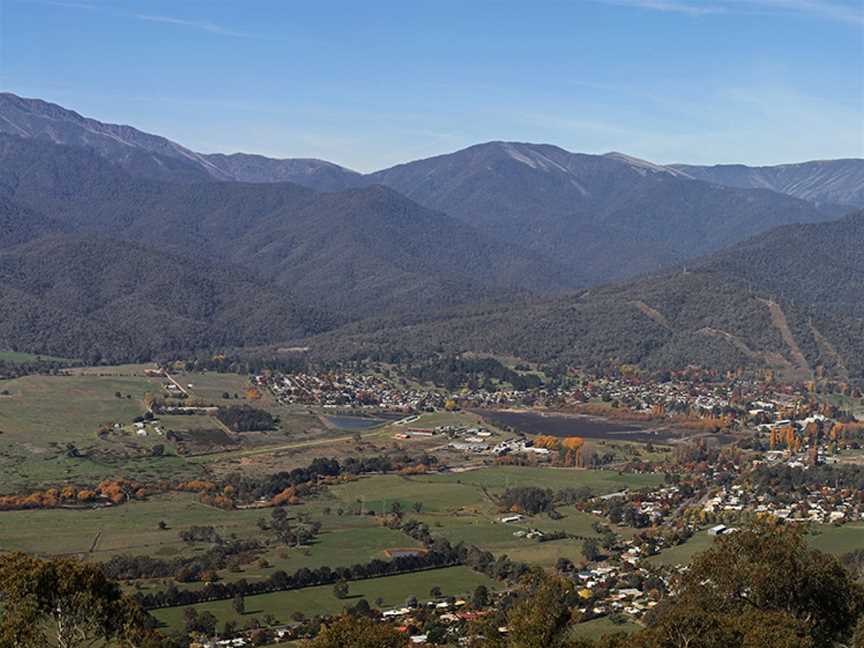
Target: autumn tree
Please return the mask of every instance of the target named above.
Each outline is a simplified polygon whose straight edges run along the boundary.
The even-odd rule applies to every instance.
[[[331,624],[322,628],[321,632],[311,644],[311,648],[406,648],[409,644],[408,637],[386,624],[380,623],[365,616],[359,616],[343,615]]]
[[[864,591],[834,557],[809,548],[801,527],[757,521],[753,526],[718,539],[711,548],[696,557],[680,585],[679,591],[657,614],[657,621],[633,643],[634,648],[711,648],[723,646],[764,646],[780,648],[827,648],[849,639],[859,615],[864,609]]]
[[[106,577],[99,566],[71,559],[41,560],[19,553],[0,557],[0,597],[4,613],[0,617],[0,648],[95,648],[119,646],[134,648],[159,645],[161,640],[150,629],[150,619],[138,605],[122,593],[118,585]]]
[[[564,579],[545,575],[541,573],[533,573],[525,583],[526,593],[523,598],[510,609],[507,616],[507,641],[505,645],[509,648],[550,648],[567,646],[566,635],[571,619],[571,610],[568,604],[574,592],[572,583]]]

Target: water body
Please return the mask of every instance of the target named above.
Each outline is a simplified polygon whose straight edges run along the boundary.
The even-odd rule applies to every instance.
[[[527,434],[539,434],[560,437],[578,436],[585,438],[619,441],[661,442],[688,436],[687,432],[665,429],[654,429],[634,423],[623,423],[581,415],[577,415],[531,412],[519,412],[488,410],[473,410],[498,428],[509,428]]]
[[[326,416],[327,421],[339,429],[348,430],[361,430],[370,429],[387,423],[389,421],[379,418],[353,417],[347,416]]]

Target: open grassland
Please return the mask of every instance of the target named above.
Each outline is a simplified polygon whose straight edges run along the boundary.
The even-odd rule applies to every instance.
[[[66,483],[91,485],[107,478],[122,476],[144,480],[201,475],[201,465],[245,456],[243,451],[262,452],[261,448],[301,444],[311,441],[310,455],[329,454],[328,440],[347,433],[328,429],[317,415],[303,409],[290,409],[274,404],[266,392],[261,399],[250,401],[244,397],[249,378],[234,374],[182,374],[178,379],[184,386],[191,383],[207,400],[219,405],[244,403],[271,410],[279,419],[279,429],[269,433],[243,435],[237,455],[217,451],[198,462],[176,456],[170,443],[154,433],[140,438],[131,425],[132,420],[145,412],[144,394],[161,394],[164,379],[146,375],[156,367],[149,364],[70,368],[64,376],[30,376],[4,381],[0,385],[9,395],[0,396],[0,494]],[[161,429],[181,432],[223,428],[214,417],[167,415],[159,421]],[[101,425],[119,423],[122,429],[101,440],[96,433]],[[165,446],[167,456],[160,459],[144,458],[156,443]],[[68,456],[68,443],[77,446],[81,456]],[[265,469],[272,473],[282,469],[277,460]],[[230,391],[232,400],[221,399],[223,391]],[[298,460],[305,465],[314,457],[303,456]],[[238,393],[240,400],[233,400],[233,393]],[[227,471],[239,467],[229,465]]]
[[[159,459],[140,458],[157,440],[143,440],[131,433],[117,435],[103,441],[96,434],[100,426],[111,423],[126,425],[145,411],[143,400],[145,393],[158,393],[161,387],[158,379],[132,373],[109,373],[116,368],[106,368],[110,375],[78,373],[67,376],[28,376],[3,382],[3,388],[11,393],[0,400],[0,492],[70,482],[90,484],[117,475],[160,478],[186,468],[182,459],[170,456]],[[84,456],[70,456],[67,450],[69,444],[76,446]]]
[[[171,373],[172,376],[185,388],[189,391],[191,398],[204,400],[216,404],[231,404],[235,395],[242,399],[246,391],[251,385],[248,377],[237,374],[231,374],[210,372],[202,373]],[[222,397],[226,393],[230,396],[230,401]]]
[[[664,550],[659,554],[648,559],[649,562],[656,565],[673,565],[686,564],[696,555],[709,548],[713,543],[715,538],[707,533],[707,531],[699,531],[692,536],[688,541],[680,545]]]
[[[401,431],[405,431],[410,428],[426,430],[432,430],[438,427],[447,426],[491,427],[485,423],[479,415],[464,410],[451,412],[446,411],[422,414],[414,421],[401,425],[393,425],[392,430],[396,432]]]
[[[622,633],[630,634],[639,630],[641,626],[631,621],[626,621],[622,623],[615,623],[608,617],[603,617],[586,622],[574,625],[569,632],[569,636],[573,639],[597,639],[604,636]]]
[[[155,497],[148,501],[94,510],[68,510],[64,509],[8,512],[0,513],[0,551],[23,551],[43,555],[80,554],[92,560],[106,560],[119,553],[151,555],[168,559],[182,555],[189,556],[207,550],[207,543],[185,543],[179,539],[179,532],[194,526],[213,526],[222,537],[257,538],[265,544],[273,536],[257,527],[257,521],[270,515],[270,509],[222,510],[203,505],[192,494],[173,494]],[[302,567],[347,566],[377,558],[386,559],[388,549],[418,547],[417,543],[403,534],[382,526],[371,516],[339,515],[321,502],[315,502],[286,509],[291,517],[303,513],[322,524],[321,532],[311,545],[296,548],[273,544],[261,554],[270,566],[263,567],[256,563],[244,566],[242,573],[225,572],[224,578],[263,579],[279,568],[291,573]],[[159,529],[159,521],[165,521],[168,529]]]
[[[560,520],[553,520],[546,515],[530,516],[517,523],[504,524],[494,498],[507,484],[532,485],[538,481],[540,485],[552,488],[587,485],[599,493],[612,492],[628,485],[645,485],[641,475],[598,475],[599,471],[539,469],[515,467],[495,467],[462,473],[408,477],[388,475],[370,477],[331,488],[331,494],[345,503],[362,504],[365,511],[388,512],[396,503],[408,516],[421,520],[430,526],[433,535],[445,537],[453,543],[462,542],[479,546],[498,555],[505,554],[516,560],[551,568],[559,558],[567,558],[577,563],[582,559],[581,538],[598,536],[591,526],[603,519],[563,506],[558,510],[564,517]],[[561,531],[576,537],[544,542],[513,535],[532,529],[548,532]],[[618,532],[625,536],[632,535],[633,529],[619,528]]]
[[[35,451],[44,450],[52,443],[91,443],[96,441],[96,431],[101,424],[112,422],[127,422],[144,412],[143,398],[146,393],[158,393],[161,388],[158,380],[139,376],[103,376],[83,375],[61,376],[40,376],[34,375],[3,382],[3,388],[12,394],[3,398],[0,410],[0,428],[3,432],[2,441],[19,443]]]
[[[183,458],[168,454],[162,457],[121,458],[115,459],[98,459],[83,457],[70,457],[62,452],[35,455],[13,443],[6,446],[0,445],[0,493],[13,493],[69,483],[79,485],[92,485],[106,479],[115,479],[120,476],[144,482],[151,482],[166,479],[190,479],[202,476],[202,468],[186,462]]]
[[[255,520],[261,515],[260,511],[224,511],[200,504],[192,494],[176,494],[156,497],[144,502],[132,502],[121,506],[90,510],[57,510],[16,511],[0,513],[0,550],[24,550],[34,553],[49,555],[72,553],[89,553],[94,538],[100,533],[99,541],[88,558],[103,559],[120,552],[158,555],[165,547],[184,548],[177,532],[195,525],[212,525],[227,537],[231,532],[245,537],[256,531]],[[169,528],[163,531],[158,528],[159,520],[166,522]]]
[[[500,466],[430,477],[432,481],[454,482],[497,490],[503,490],[509,487],[534,486],[556,490],[567,488],[588,487],[597,495],[607,494],[625,489],[638,489],[646,487],[655,487],[663,483],[663,476],[656,474],[640,474],[620,473],[609,470],[595,470],[543,467]]]
[[[834,554],[839,556],[857,549],[864,549],[864,523],[858,522],[837,527],[826,525],[817,526],[811,529],[812,533],[808,537],[808,541],[813,547],[822,551]]]
[[[603,520],[569,507],[560,507],[563,518],[555,521],[545,515],[531,516],[516,524],[503,524],[492,494],[500,489],[485,490],[476,484],[495,484],[508,479],[495,473],[525,469],[498,466],[471,473],[476,479],[473,483],[453,479],[456,475],[403,476],[377,475],[334,486],[299,505],[285,509],[291,517],[304,516],[321,524],[321,532],[310,546],[287,548],[274,541],[272,533],[258,529],[258,520],[270,518],[270,509],[220,510],[201,504],[193,494],[156,495],[147,501],[93,510],[57,509],[0,513],[0,551],[23,550],[44,555],[78,553],[100,561],[122,552],[170,557],[204,551],[207,545],[181,542],[177,533],[192,526],[214,526],[222,537],[259,538],[267,547],[262,555],[270,566],[245,566],[242,574],[222,574],[226,577],[262,578],[277,568],[292,571],[304,567],[347,565],[385,557],[387,549],[418,546],[409,537],[381,526],[377,517],[368,513],[388,513],[397,502],[406,515],[428,523],[434,535],[471,544],[530,563],[551,566],[559,557],[581,560],[581,538],[595,536],[592,525]],[[547,532],[560,530],[577,537],[542,543],[513,535],[534,528]],[[551,471],[571,474],[565,484],[580,476],[583,483],[601,485],[601,491],[620,486],[616,480],[611,486],[590,471]],[[177,458],[151,459],[154,465]],[[159,530],[159,521],[165,521],[169,529]],[[617,530],[627,536],[632,530]]]
[[[810,528],[806,537],[809,544],[815,549],[839,556],[857,549],[864,549],[864,523],[857,522],[841,526],[825,525],[815,525]],[[686,564],[696,555],[711,547],[715,538],[709,535],[706,530],[697,533],[684,544],[664,550],[659,554],[648,559],[652,563],[658,565],[667,565]]]
[[[158,369],[157,365],[153,363],[129,363],[131,364],[90,366],[70,368],[65,372],[76,375],[84,375],[102,377],[118,376],[137,377],[147,377],[147,373]],[[162,380],[157,377],[156,380]]]
[[[4,362],[16,364],[20,364],[43,361],[47,362],[66,363],[72,363],[76,360],[46,355],[37,355],[28,353],[9,351],[0,351],[0,362]]]
[[[294,613],[299,612],[308,617],[319,615],[337,613],[365,598],[372,605],[380,597],[384,608],[402,605],[408,597],[415,596],[421,601],[429,600],[429,591],[434,587],[440,587],[444,595],[469,595],[480,583],[492,589],[496,586],[495,582],[465,567],[454,567],[416,573],[350,582],[349,597],[341,600],[334,596],[332,586],[313,587],[299,590],[253,596],[245,598],[246,612],[243,616],[237,615],[230,600],[202,604],[194,607],[200,612],[209,611],[222,621],[236,620],[242,623],[251,618],[271,614],[282,622],[289,622]],[[170,628],[181,628],[183,623],[183,608],[171,608],[153,611],[154,617]]]

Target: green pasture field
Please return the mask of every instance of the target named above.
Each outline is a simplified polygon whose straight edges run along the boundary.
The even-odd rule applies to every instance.
[[[22,444],[33,452],[46,451],[50,443],[92,443],[97,441],[96,430],[101,424],[109,422],[127,422],[144,412],[143,398],[145,393],[161,391],[160,383],[156,379],[134,376],[95,376],[91,375],[49,376],[33,375],[3,382],[3,388],[12,393],[3,399],[0,408],[0,428],[3,432],[2,441]],[[115,396],[116,391],[123,395],[120,399]]]
[[[829,525],[821,525],[813,528],[808,536],[808,541],[813,547],[822,551],[840,556],[858,549],[864,549],[864,523],[858,522],[837,527]]]
[[[271,614],[281,622],[289,622],[292,614],[300,611],[308,617],[336,613],[357,603],[360,598],[366,598],[371,605],[380,597],[384,608],[402,605],[411,596],[416,596],[420,602],[429,600],[429,591],[435,586],[440,587],[444,595],[468,595],[479,585],[495,588],[496,582],[465,567],[454,567],[416,573],[350,582],[348,598],[340,600],[334,596],[332,585],[246,597],[245,601],[246,613],[242,616],[237,615],[233,608],[231,600],[211,602],[194,606],[199,612],[210,611],[222,622],[234,620],[243,623],[249,619]],[[184,607],[153,610],[153,616],[163,624],[172,629],[182,628]]]
[[[147,453],[148,448],[158,441],[156,437],[144,439],[131,434],[111,437],[104,442],[95,435],[100,426],[107,423],[129,424],[133,418],[144,413],[143,396],[149,392],[157,392],[161,389],[159,380],[135,374],[127,367],[122,375],[113,372],[120,368],[101,368],[111,374],[104,376],[77,372],[68,376],[28,376],[3,382],[3,388],[11,393],[0,400],[0,492],[71,482],[91,484],[105,478],[123,475],[141,477],[150,475],[159,478],[176,473],[178,469],[184,469],[184,462],[174,456],[160,459],[126,459]],[[67,457],[66,445],[72,443],[88,457]]]
[[[128,363],[130,364],[112,365],[103,365],[70,368],[66,372],[76,375],[84,375],[100,377],[120,376],[133,377],[147,377],[147,372],[155,370],[159,367],[153,363]],[[164,379],[158,378],[154,378],[154,380],[162,381]]]
[[[175,373],[170,373],[183,387],[188,389],[192,398],[211,402],[215,405],[231,404],[236,400],[232,397],[236,394],[244,400],[244,393],[251,385],[249,377],[244,375],[209,372],[199,373]],[[230,395],[231,399],[225,399],[221,396],[226,392]],[[190,384],[194,386],[190,388],[186,386]],[[265,401],[266,395],[260,400]]]
[[[157,458],[146,457],[111,460],[102,460],[83,457],[69,457],[62,453],[35,455],[15,444],[0,445],[0,494],[32,490],[69,483],[79,485],[93,485],[103,480],[121,477],[147,482],[171,478],[188,479],[202,476],[201,468],[181,458],[170,454]]]
[[[458,482],[494,490],[503,490],[509,487],[534,486],[556,490],[573,487],[587,486],[597,495],[607,494],[625,489],[635,489],[660,486],[663,482],[663,476],[656,474],[639,474],[619,473],[615,471],[540,467],[500,466],[430,477],[434,480],[439,479],[446,482]]]
[[[28,363],[38,361],[42,361],[64,363],[74,363],[76,360],[47,355],[42,355],[10,351],[0,351],[0,362],[20,364]]]
[[[91,560],[102,561],[122,553],[153,556],[168,559],[178,556],[189,556],[206,550],[209,545],[202,543],[184,543],[178,537],[179,532],[192,526],[214,526],[222,537],[260,538],[264,545],[273,535],[257,528],[259,518],[269,519],[272,509],[250,509],[226,511],[203,505],[191,494],[171,494],[154,497],[147,501],[94,510],[71,510],[65,509],[0,512],[0,551],[24,551],[44,556],[73,554],[82,555]],[[401,533],[382,526],[371,516],[336,515],[335,510],[325,515],[323,503],[314,501],[308,504],[285,509],[291,517],[303,512],[322,524],[321,532],[310,545],[301,547],[271,546],[261,554],[270,566],[264,568],[256,562],[246,565],[237,573],[225,571],[222,576],[227,579],[244,578],[248,580],[267,577],[275,570],[295,571],[301,567],[348,566],[375,558],[387,559],[386,550],[419,547],[418,543]],[[160,583],[148,583],[144,587],[162,588]],[[166,522],[168,529],[159,530],[159,521]]]
[[[665,550],[654,556],[648,558],[648,562],[657,565],[676,565],[689,563],[694,556],[711,547],[715,538],[703,530],[696,533],[685,543]]]
[[[506,524],[500,522],[501,514],[494,502],[479,486],[488,486],[490,496],[500,492],[515,471],[527,470],[534,479],[551,487],[560,487],[559,482],[569,485],[588,485],[599,492],[611,492],[621,487],[617,474],[612,472],[606,480],[594,473],[601,471],[539,469],[508,467],[495,467],[456,474],[405,477],[392,475],[375,476],[330,488],[331,495],[350,504],[361,500],[365,510],[388,511],[396,501],[408,517],[417,519],[429,525],[433,535],[445,537],[451,541],[477,545],[498,555],[505,554],[516,560],[551,567],[561,557],[567,558],[577,563],[583,559],[580,540],[568,538],[545,542],[513,536],[515,532],[536,529],[546,532],[561,530],[576,536],[597,537],[591,525],[604,519],[561,506],[562,520],[553,520],[544,514],[526,518],[518,523]],[[631,536],[634,530],[615,527],[614,531],[625,536]],[[519,475],[521,485],[529,485],[526,475]],[[554,473],[551,477],[538,478],[543,471]],[[422,504],[420,512],[415,512],[414,503]],[[645,480],[639,479],[635,482],[642,485]],[[632,478],[643,477],[638,475],[628,475]]]
[[[200,504],[193,494],[173,494],[156,497],[142,502],[131,502],[121,506],[90,510],[74,510],[62,509],[0,512],[0,550],[21,550],[44,555],[88,553],[96,534],[102,532],[94,552],[87,555],[94,560],[106,559],[117,553],[128,553],[156,555],[166,547],[185,549],[178,536],[180,530],[193,526],[213,525],[224,536],[235,533],[241,536],[248,536],[258,531],[254,523],[263,513],[257,510],[224,511]],[[159,530],[158,524],[160,520],[167,522],[168,530]]]
[[[392,425],[393,431],[406,430],[409,428],[424,429],[431,430],[441,426],[456,426],[479,427],[492,428],[489,424],[485,423],[480,416],[471,412],[462,410],[450,412],[445,411],[421,414],[417,420],[404,425]]]
[[[569,636],[573,639],[597,639],[603,636],[612,635],[619,633],[625,633],[629,634],[640,630],[641,626],[631,621],[619,624],[614,623],[607,617],[602,617],[596,619],[575,625],[570,629]]]
[[[815,525],[808,532],[807,541],[815,549],[839,556],[857,549],[864,549],[864,523],[858,522],[841,526],[825,525]],[[667,565],[686,564],[696,555],[709,548],[715,539],[704,530],[697,533],[684,544],[664,550],[659,554],[648,559],[651,563],[659,565]]]

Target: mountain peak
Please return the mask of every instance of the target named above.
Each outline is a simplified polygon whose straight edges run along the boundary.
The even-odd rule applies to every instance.
[[[177,182],[227,181],[258,182],[294,182],[319,190],[339,190],[356,184],[359,174],[334,164],[318,160],[288,158],[276,160],[262,156],[243,154],[226,155],[218,154],[210,155],[198,153],[166,138],[145,132],[131,126],[101,122],[45,100],[24,98],[11,93],[0,93],[0,132],[27,138],[43,138],[58,144],[86,147],[138,176]]]

